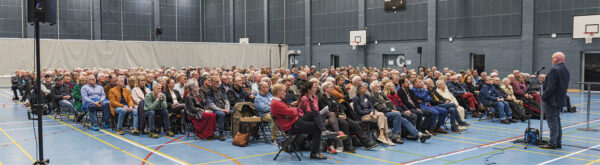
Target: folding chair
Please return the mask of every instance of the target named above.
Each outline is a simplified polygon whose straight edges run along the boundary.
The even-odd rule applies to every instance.
[[[186,135],[186,139],[188,139],[191,134],[194,138],[194,140],[197,140],[198,138],[195,134],[195,128],[191,122],[188,117],[187,113],[188,112],[184,113],[184,122],[183,129],[184,127],[184,132]]]
[[[493,124],[494,120],[494,108],[490,106],[487,106],[481,105],[485,107],[484,115],[481,115],[479,119],[479,121],[485,120],[481,118],[483,118],[483,116],[487,116],[486,117],[485,121],[486,120],[490,119]]]
[[[89,114],[87,108],[84,113],[88,115],[85,115],[81,122],[84,123],[82,124],[84,128],[92,128],[91,122],[89,118]],[[97,125],[102,122],[102,116],[99,115],[99,111],[101,113],[104,111],[97,110],[93,113],[96,113],[96,123],[97,121],[96,125]]]
[[[55,112],[54,119],[56,119],[60,118],[61,122],[63,120],[62,116],[64,115],[64,112],[66,112],[66,117],[69,118],[69,110],[65,107],[58,105],[56,105],[58,106],[54,108],[56,109]]]
[[[449,122],[450,118],[450,114],[449,113],[448,117],[446,117],[443,125],[441,126],[443,126],[445,130],[449,130],[447,125]]]
[[[266,130],[270,130],[267,128],[269,127],[269,123],[265,122],[261,122],[259,123],[258,124],[258,130],[259,136],[261,136],[263,138],[264,142],[268,144],[269,142],[268,137],[266,133]]]
[[[374,142],[378,141],[376,140],[379,133],[379,129],[377,125],[378,124],[374,122],[362,121],[359,124],[359,125],[363,131],[363,133],[369,137],[369,141],[376,141]]]
[[[277,121],[275,115],[272,115],[272,119],[274,120],[274,126],[276,126],[281,133],[282,135],[283,140],[279,141],[276,142],[279,149],[279,151],[276,155],[273,160],[276,160],[279,155],[283,150],[292,156],[295,156],[300,161],[302,160],[298,154],[299,151],[300,155],[304,156],[299,150],[299,146],[296,143],[296,137],[299,135],[289,135],[285,132],[284,132],[276,121]]]

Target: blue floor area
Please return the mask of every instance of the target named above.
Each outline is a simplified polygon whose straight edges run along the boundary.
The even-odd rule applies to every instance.
[[[111,130],[92,131],[79,124],[73,123],[72,119],[55,120],[48,116],[44,116],[44,157],[50,159],[51,164],[201,164],[482,164],[486,163],[507,164],[587,164],[600,163],[600,132],[588,132],[578,131],[577,128],[585,127],[587,93],[569,93],[572,102],[580,112],[561,114],[563,129],[563,148],[559,150],[548,150],[530,146],[525,149],[523,144],[513,144],[512,140],[520,138],[528,124],[523,122],[507,125],[469,118],[466,120],[472,124],[465,133],[438,134],[424,144],[406,139],[405,144],[393,146],[381,146],[369,151],[358,149],[356,154],[340,153],[336,155],[326,154],[330,159],[324,160],[314,160],[308,159],[309,152],[305,152],[302,161],[298,161],[286,153],[282,153],[276,162],[272,160],[278,150],[275,145],[252,141],[248,147],[233,147],[231,137],[224,141],[204,141],[177,135],[173,138],[161,136],[158,140],[145,136],[117,135]],[[36,149],[33,122],[26,117],[27,108],[20,103],[11,100],[12,92],[5,88],[0,90],[0,141],[0,164],[31,164],[36,158]],[[592,93],[592,97],[590,127],[600,128],[600,93]],[[539,128],[539,120],[531,120],[532,127]],[[549,135],[545,121],[544,136]]]

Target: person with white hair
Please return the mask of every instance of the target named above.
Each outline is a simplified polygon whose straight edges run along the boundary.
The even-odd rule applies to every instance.
[[[501,119],[501,123],[505,124],[509,124],[512,122],[517,122],[516,120],[512,118],[510,106],[503,96],[492,86],[493,84],[493,79],[491,78],[484,78],[481,80],[485,83],[484,84],[481,88],[480,96],[482,100],[482,104],[489,107],[493,107],[495,111],[499,113],[499,118]]]
[[[185,87],[190,92],[185,98],[185,109],[186,113],[194,128],[194,133],[202,139],[206,139],[214,137],[214,131],[216,131],[216,114],[209,110],[205,108],[204,102],[200,99],[198,82],[192,79],[191,79],[186,82]]]
[[[372,101],[374,108],[379,112],[384,113],[387,118],[392,121],[393,126],[392,127],[392,142],[402,144],[405,142],[401,138],[402,128],[405,128],[410,135],[417,138],[421,137],[423,134],[418,131],[408,120],[404,118],[400,112],[396,107],[394,103],[392,103],[382,91],[378,81],[373,81],[370,86],[371,90],[371,94],[370,97]],[[423,142],[428,138],[422,136],[421,141]]]
[[[433,114],[431,119],[423,127],[431,133],[435,132],[444,134],[448,133],[439,127],[444,124],[445,120],[448,115],[448,111],[446,108],[435,106],[431,103],[433,99],[431,97],[428,90],[424,88],[423,79],[416,79],[414,83],[415,86],[411,89],[414,93],[415,97],[419,100],[418,102],[421,109],[425,109],[431,111]]]
[[[354,98],[356,96],[358,88],[357,90],[357,87],[358,85],[363,83],[362,80],[363,79],[359,76],[356,76],[352,77],[352,82],[349,89],[348,92],[349,98]]]
[[[443,97],[436,89],[435,84],[432,79],[427,79],[423,82],[425,82],[426,87],[429,92],[429,97],[426,98],[430,99],[428,98],[432,99],[429,101],[432,106],[445,108],[448,112],[450,114],[451,130],[453,132],[460,132],[466,130],[457,126],[470,126],[469,124],[463,121],[459,114],[458,107],[460,107],[459,104],[452,103],[450,99]]]
[[[92,125],[92,130],[97,131],[99,130],[96,121],[96,111],[101,110],[103,113],[103,117],[104,125],[103,123],[104,128],[108,128],[109,117],[110,115],[109,102],[104,101],[106,97],[104,90],[101,86],[96,84],[96,79],[94,75],[88,75],[87,79],[88,83],[81,88],[81,92],[84,110],[85,108],[88,112],[90,123],[91,127]]]
[[[460,119],[463,120],[465,119],[465,108],[461,106],[460,105],[458,101],[447,88],[446,85],[445,81],[441,80],[437,80],[436,83],[436,87],[437,85],[436,91],[443,97],[449,100],[451,104],[452,103],[453,103],[457,105],[456,108],[458,112]],[[459,128],[460,130],[460,125]]]
[[[469,111],[473,112],[472,115],[474,117],[480,117],[481,115],[478,111],[477,109],[479,106],[478,100],[476,99],[474,94],[468,91],[464,86],[459,83],[456,76],[451,76],[449,79],[451,80],[446,83],[446,85],[448,89],[453,95],[458,100],[466,102],[467,105],[468,103],[468,107],[467,107]]]
[[[515,101],[513,97],[504,91],[505,90],[501,87],[501,83],[500,78],[496,77],[494,77],[492,87],[502,95],[506,102],[508,102],[510,108],[512,112],[512,117],[516,119],[520,119],[523,123],[524,122],[527,120],[527,116],[521,109],[522,107],[518,104]]]
[[[367,91],[367,83],[362,83],[357,85],[357,95],[352,99],[355,111],[357,112],[363,122],[372,122],[377,123],[379,130],[379,134],[377,140],[383,143],[390,145],[395,145],[389,138],[387,133],[388,131],[388,125],[387,118],[384,113],[380,112],[376,110],[372,103],[372,99],[368,96]]]

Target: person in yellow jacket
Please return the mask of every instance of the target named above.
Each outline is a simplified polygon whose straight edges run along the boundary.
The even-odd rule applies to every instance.
[[[117,79],[117,85],[110,89],[108,96],[110,101],[110,105],[111,115],[114,116],[118,113],[117,134],[122,135],[124,134],[122,127],[125,117],[128,113],[134,117],[133,125],[133,129],[131,130],[131,134],[136,135],[140,134],[137,128],[138,120],[137,109],[133,109],[133,100],[129,89],[125,88],[124,77],[120,75]]]

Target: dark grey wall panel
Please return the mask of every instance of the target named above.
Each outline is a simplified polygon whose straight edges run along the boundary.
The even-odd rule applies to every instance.
[[[269,0],[269,42],[272,43],[297,44],[301,44],[304,43],[304,25],[305,27],[304,20],[305,22],[304,13],[304,0]]]
[[[229,0],[205,0],[205,21],[204,25],[206,34],[206,40],[204,41],[211,42],[229,42],[230,34],[229,26],[231,26],[229,22]]]
[[[438,35],[440,38],[457,37],[475,37],[498,36],[512,36],[521,34],[521,18],[522,0],[438,0]]]
[[[160,23],[163,30],[160,40],[165,41],[200,41],[201,36],[200,35],[200,16],[201,12],[200,7],[200,0],[161,0],[160,3]]]
[[[384,6],[384,1],[379,1],[367,0],[367,22],[368,32],[370,35],[369,40],[373,41],[377,40],[381,41],[388,40],[422,40],[427,39],[427,0],[407,0],[407,6],[406,10],[399,11],[395,13],[385,12],[383,8]]]
[[[263,43],[264,41],[264,0],[234,0],[234,17],[235,27],[234,42],[239,42],[239,38],[243,38],[248,37],[251,43]]]
[[[178,3],[174,0],[161,0],[160,3],[160,21],[161,27],[163,30],[163,32],[159,39],[162,41],[175,41],[177,40],[176,23],[176,3]]]
[[[246,19],[247,13],[246,14],[247,10],[248,9],[246,0],[233,0],[234,2],[234,42],[239,42],[239,38],[243,38],[248,37],[247,34],[247,26],[245,26],[247,22],[247,17]]]
[[[178,0],[177,19],[178,37],[178,41],[196,41],[196,42],[200,41],[201,36],[200,29],[201,25],[200,21],[201,11],[200,0]]]
[[[331,62],[330,59],[331,55],[334,54],[339,55],[339,62],[340,66],[348,66],[346,65],[358,66],[359,60],[363,60],[362,56],[363,52],[357,51],[352,49],[348,44],[337,43],[335,44],[322,44],[321,46],[313,45],[312,50],[313,57],[311,63],[319,68],[329,67]],[[308,63],[303,63],[306,64]]]
[[[102,39],[105,40],[120,40],[122,39],[121,14],[122,4],[120,0],[102,0],[101,3],[102,16],[101,20],[102,24],[101,30],[102,28]]]
[[[91,28],[92,30],[91,23],[92,19],[91,14],[91,5],[89,0],[61,0],[59,4],[60,22],[60,39],[91,39],[92,33]]]
[[[355,0],[311,0],[312,34],[312,42],[314,43],[349,42],[349,30],[358,30],[358,2]]]
[[[286,29],[285,36],[285,44],[300,44],[304,43],[305,39],[305,12],[304,14],[305,9],[305,5],[304,0],[286,0],[285,15],[286,15],[285,24]]]
[[[447,40],[442,40],[438,41],[438,46],[437,57],[438,61],[437,64],[438,68],[448,67],[454,69],[454,71],[465,70],[469,68],[470,53],[483,54],[485,55],[485,61],[486,71],[489,72],[493,69],[497,69],[503,77],[512,72],[512,70],[521,68],[519,62],[513,59],[520,59],[520,37],[502,37],[500,38],[492,38],[484,40],[473,38],[475,39],[462,39],[451,42]]]
[[[269,12],[268,16],[269,22],[269,42],[274,43],[285,43],[284,38],[285,38],[284,34],[285,30],[284,31],[285,25],[284,26],[285,21],[284,4],[287,3],[285,0],[270,0],[269,3]]]
[[[21,11],[23,8],[20,0],[0,0],[0,37],[7,38],[22,38],[23,20],[23,15]]]
[[[547,69],[541,73],[547,73],[552,65],[551,62],[551,58],[552,54],[558,51],[563,52],[566,56],[565,64],[569,70],[571,75],[570,80],[569,88],[579,88],[579,85],[576,85],[575,82],[581,82],[581,52],[585,52],[587,50],[594,51],[598,51],[600,47],[600,42],[595,42],[589,45],[585,45],[583,39],[578,39],[576,40],[572,39],[570,35],[559,35],[559,38],[553,39],[548,36],[542,37],[538,37],[535,41],[535,50],[533,66],[535,68],[540,68],[545,65]]]
[[[600,14],[600,0],[537,0],[536,3],[536,30],[537,34],[544,34],[559,33],[568,34],[572,33],[573,20],[573,16],[580,15],[595,15]]]
[[[403,54],[406,60],[411,60],[412,64],[405,66],[410,69],[419,67],[420,60],[423,60],[423,65],[425,61],[425,58],[420,58],[417,52],[418,47],[422,47],[424,53],[429,49],[427,42],[422,41],[420,42],[402,41],[400,42],[382,42],[375,44],[369,45],[368,49],[368,53],[367,57],[369,62],[368,66],[379,67],[383,67],[383,54]],[[395,51],[391,52],[391,48],[394,48]]]
[[[123,40],[137,40],[150,41],[152,37],[153,32],[152,17],[153,13],[152,12],[152,0],[123,0],[122,5],[123,3]]]

